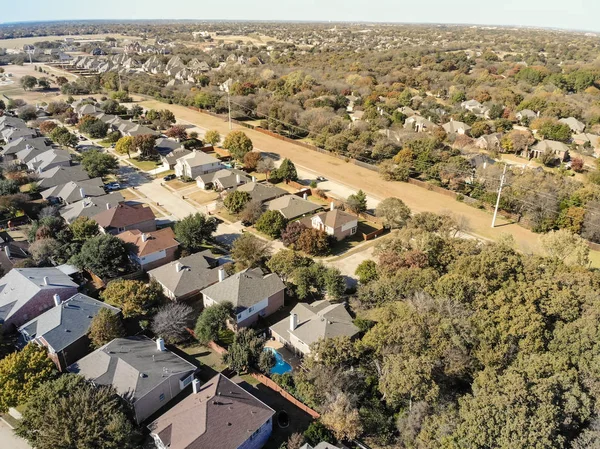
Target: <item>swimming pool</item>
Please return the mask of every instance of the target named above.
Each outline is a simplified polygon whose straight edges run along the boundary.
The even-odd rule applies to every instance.
[[[271,374],[283,374],[288,373],[292,371],[291,365],[284,360],[280,353],[273,348],[268,347],[264,349],[267,351],[271,351],[275,355],[276,363],[271,370]]]

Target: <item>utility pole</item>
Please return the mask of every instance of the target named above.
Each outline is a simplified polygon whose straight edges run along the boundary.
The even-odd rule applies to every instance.
[[[231,112],[230,91],[230,87],[233,82],[233,81],[230,77],[229,79],[222,84],[221,83],[220,90],[227,92],[228,108],[228,112],[229,130],[232,130]]]
[[[504,185],[505,178],[507,166],[505,163],[503,172],[500,181],[500,183],[498,191],[497,199],[493,216],[491,227],[494,228],[500,201],[502,189]]]

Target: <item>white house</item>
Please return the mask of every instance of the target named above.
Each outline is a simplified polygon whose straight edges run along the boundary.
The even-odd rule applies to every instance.
[[[181,177],[197,178],[198,176],[209,173],[215,172],[223,168],[223,167],[218,159],[201,151],[195,151],[178,159],[175,165],[175,172],[176,176]]]

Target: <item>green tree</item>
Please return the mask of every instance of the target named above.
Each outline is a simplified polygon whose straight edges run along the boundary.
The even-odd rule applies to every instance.
[[[245,328],[235,334],[233,342],[228,348],[228,352],[223,355],[223,362],[227,364],[230,368],[240,373],[247,372],[250,367],[258,367],[261,357],[264,352],[264,340],[260,338],[255,330],[251,329]],[[268,373],[274,364],[274,358],[269,359],[272,363],[262,367],[264,371]]]
[[[130,136],[125,136],[120,138],[117,142],[115,146],[115,151],[120,154],[127,154],[129,159],[131,156],[131,152],[135,150],[134,137]]]
[[[322,424],[322,422],[317,420],[312,422],[306,430],[303,435],[307,442],[312,446],[316,446],[322,442],[326,442],[332,444],[337,443],[333,434],[327,427]]]
[[[285,181],[296,181],[298,178],[296,168],[292,161],[286,158],[277,170],[278,179],[279,178]]]
[[[209,130],[205,132],[204,141],[208,144],[212,146],[214,146],[218,145],[221,140],[221,136],[219,132],[216,130]]]
[[[143,316],[147,314],[163,300],[161,286],[156,283],[145,284],[144,282],[135,280],[124,280],[120,279],[109,282],[104,290],[101,294],[101,297],[106,303],[121,309],[124,318]]]
[[[273,210],[266,210],[260,217],[256,223],[255,227],[259,231],[275,239],[280,238],[282,230],[286,227],[287,221],[279,211]]]
[[[60,145],[70,147],[74,147],[77,145],[78,141],[77,137],[73,134],[65,127],[56,127],[50,134],[50,138],[55,142]]]
[[[402,200],[394,197],[389,197],[380,202],[376,209],[376,216],[382,218],[384,226],[390,229],[397,229],[405,226],[411,215],[411,211]]]
[[[72,222],[69,226],[74,239],[81,241],[85,241],[99,234],[99,228],[97,223],[93,219],[84,216],[80,216]]]
[[[217,340],[220,332],[226,329],[227,320],[231,318],[233,313],[233,305],[230,303],[225,303],[206,307],[197,320],[195,328],[195,335],[198,340],[199,341],[204,344]]]
[[[143,135],[138,135],[134,137],[134,146],[135,150],[139,152],[139,158],[143,160],[149,160],[157,158],[158,153],[155,147],[156,137],[150,134],[145,134]]]
[[[18,184],[14,181],[9,179],[0,179],[0,195],[4,196],[11,195],[19,193],[19,188]]]
[[[366,195],[361,189],[355,194],[350,195],[347,199],[346,204],[349,210],[357,215],[366,211],[367,209],[367,200]]]
[[[23,89],[26,90],[30,90],[34,88],[38,83],[38,80],[34,77],[30,75],[26,75],[21,78],[20,83]]]
[[[89,239],[83,244],[79,253],[72,257],[70,263],[81,269],[89,270],[99,277],[104,278],[114,277],[125,271],[128,266],[128,252],[122,240],[110,234],[101,234]]]
[[[189,215],[175,224],[175,235],[178,241],[187,249],[192,252],[195,252],[203,249],[203,245],[208,241],[216,230],[218,224],[214,217],[209,217],[200,213],[199,213]]]
[[[245,155],[249,152],[253,150],[253,143],[247,136],[244,132],[240,131],[231,131],[226,137],[223,143],[223,147],[229,150],[234,158],[239,161],[243,161]]]
[[[235,214],[239,213],[243,210],[247,203],[251,201],[251,197],[249,193],[245,191],[235,190],[227,194],[225,198],[223,203],[230,213]]]
[[[139,435],[127,417],[127,411],[113,388],[105,386],[95,386],[82,377],[74,374],[66,374],[57,379],[42,385],[28,403],[18,427],[16,433],[38,449],[92,449],[96,448],[111,449],[133,449],[139,447]]]
[[[249,268],[253,268],[261,265],[270,255],[270,246],[269,242],[263,240],[250,233],[244,233],[241,236],[234,240],[231,250],[231,255],[236,265],[237,271]]]
[[[124,337],[126,334],[120,316],[113,311],[106,308],[102,308],[91,321],[88,336],[93,347],[97,348],[102,346],[117,338]]]
[[[22,351],[12,353],[8,355],[0,361],[0,412],[7,412],[9,407],[15,407],[25,402],[41,384],[53,378],[56,373],[56,367],[47,354],[47,350],[35,344],[31,343],[26,346]]]
[[[377,264],[372,260],[365,260],[359,264],[355,271],[355,275],[358,276],[359,282],[362,284],[367,284],[372,281],[378,279]]]
[[[84,153],[81,160],[81,164],[91,178],[102,177],[114,172],[119,166],[117,158],[112,155],[95,150],[91,150]]]
[[[539,237],[542,248],[545,254],[549,257],[558,260],[567,265],[574,265],[587,266],[589,262],[589,256],[590,248],[584,239],[567,229],[559,229],[561,230],[551,231]]]
[[[266,265],[271,271],[275,273],[285,282],[292,279],[295,272],[298,268],[310,266],[313,262],[311,258],[305,257],[295,251],[289,250],[282,250],[275,253],[269,260]]]

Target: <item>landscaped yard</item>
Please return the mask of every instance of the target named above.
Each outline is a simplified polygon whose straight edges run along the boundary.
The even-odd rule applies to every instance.
[[[154,169],[160,166],[162,164],[158,161],[141,161],[137,158],[132,158],[127,160],[138,168],[143,171],[149,171]]]
[[[186,194],[186,198],[189,198],[201,204],[207,203],[215,200],[219,197],[218,193],[212,190],[200,190],[190,194]]]
[[[347,251],[357,246],[364,241],[363,234],[368,234],[377,230],[381,228],[375,224],[364,220],[358,220],[358,226],[357,231],[354,235],[347,238],[341,241],[336,242],[332,245],[331,252],[334,255]]]
[[[184,182],[179,179],[174,179],[166,182],[167,185],[173,189],[178,190],[191,187],[196,184],[193,181],[189,182]]]
[[[198,361],[202,364],[208,366],[216,371],[220,372],[224,370],[226,366],[222,361],[221,355],[209,348],[199,344],[186,347],[180,347],[184,352]]]

